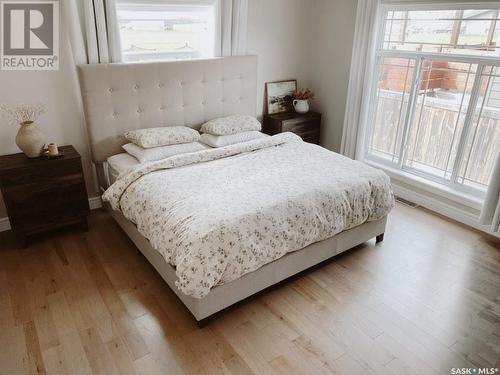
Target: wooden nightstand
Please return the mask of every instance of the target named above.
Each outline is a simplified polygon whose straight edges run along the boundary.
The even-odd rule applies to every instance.
[[[272,135],[283,132],[292,132],[300,136],[304,141],[312,143],[319,144],[320,134],[321,113],[310,111],[305,114],[299,114],[295,112],[287,112],[268,115],[264,115],[263,128],[263,132],[267,134]]]
[[[63,146],[58,149],[65,155],[56,159],[48,159],[44,156],[34,159],[29,159],[22,153],[10,155],[0,156],[0,185],[12,229],[22,244],[26,244],[27,236],[62,226],[80,222],[86,230],[89,210],[88,198],[82,168],[80,156],[73,146]]]

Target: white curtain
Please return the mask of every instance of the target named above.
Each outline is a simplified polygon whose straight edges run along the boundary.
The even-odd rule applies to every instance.
[[[348,91],[346,105],[341,146],[341,153],[349,157],[360,159],[363,146],[365,125],[369,119],[367,119],[369,100],[369,88],[370,78],[373,77],[375,65],[374,61],[378,26],[378,13],[380,6],[380,0],[358,0],[357,7],[356,21],[350,70]]]
[[[489,184],[487,192],[479,220],[481,224],[490,226],[491,232],[495,232],[499,231],[500,223],[500,149],[498,152],[496,161]]]
[[[91,63],[97,63],[118,62],[122,61],[119,31],[116,13],[116,0],[66,0],[66,16],[69,21],[69,34],[76,64]],[[242,55],[246,54],[248,0],[215,0],[217,5],[217,32],[216,55],[223,56]],[[184,4],[188,2],[164,0],[165,3]],[[200,1],[201,4],[210,3],[210,1]],[[140,3],[140,1],[131,1],[133,4]],[[149,1],[156,4],[158,0]],[[191,3],[199,3],[196,0]]]
[[[248,12],[248,0],[219,0],[219,19],[220,47],[218,55],[223,56],[246,55],[247,24]]]
[[[68,21],[69,35],[74,58],[76,64],[118,62],[122,61],[120,41],[116,10],[115,0],[67,0],[65,12]]]

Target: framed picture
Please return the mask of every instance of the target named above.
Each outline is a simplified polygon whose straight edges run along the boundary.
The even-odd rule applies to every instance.
[[[287,81],[267,82],[266,85],[266,97],[268,112],[268,114],[280,113],[281,112],[291,111],[293,108],[292,101],[293,103],[293,98],[292,94],[297,90],[297,80],[285,80]]]

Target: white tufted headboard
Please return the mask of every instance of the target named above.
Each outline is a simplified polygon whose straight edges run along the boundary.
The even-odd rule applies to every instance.
[[[237,56],[211,59],[173,62],[102,64],[80,65],[78,69],[86,119],[94,162],[102,164],[109,156],[122,152],[121,146],[126,143],[123,133],[129,130],[153,127],[183,125],[197,128],[206,120],[233,114],[245,114],[256,115],[256,88],[257,60],[256,56]]]

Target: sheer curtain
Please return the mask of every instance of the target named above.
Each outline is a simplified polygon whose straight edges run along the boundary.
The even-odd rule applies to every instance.
[[[500,225],[500,149],[497,154],[497,157],[495,165],[493,169],[487,192],[479,220],[480,224],[488,225],[491,232],[498,232]]]
[[[349,82],[345,113],[341,146],[341,153],[352,158],[360,158],[363,146],[365,122],[367,123],[369,82],[374,73],[374,63],[378,24],[378,14],[380,6],[380,0],[358,0],[357,6],[356,21],[351,62],[351,68],[349,76]]]
[[[247,26],[248,8],[248,0],[219,0],[219,23],[220,49],[217,54],[220,56],[245,55],[246,51]]]
[[[68,21],[69,35],[75,64],[120,62],[122,60],[121,53],[120,39],[116,11],[116,7],[115,0],[66,0],[65,14]]]
[[[67,0],[65,13],[69,26],[69,35],[76,64],[118,62],[122,61],[119,30],[116,12],[116,0]],[[190,1],[168,0],[154,0],[150,1],[136,0],[117,0],[131,4],[138,4],[145,3],[183,5],[198,4],[215,4],[217,9],[217,19],[216,46],[215,55],[220,56],[245,55],[246,49],[248,0],[194,0]]]

